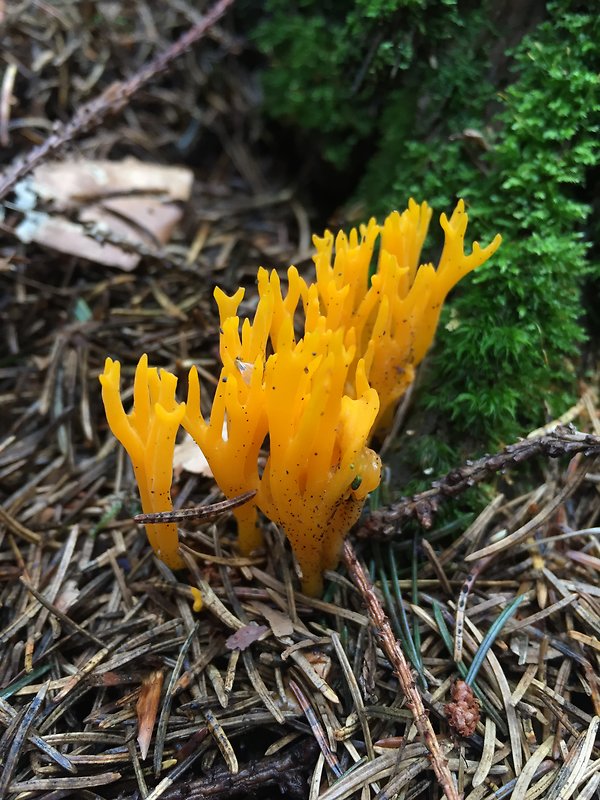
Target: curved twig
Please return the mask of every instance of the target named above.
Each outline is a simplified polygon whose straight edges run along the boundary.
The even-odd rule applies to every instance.
[[[600,436],[579,432],[571,425],[557,427],[554,431],[534,438],[522,440],[508,446],[498,453],[487,455],[474,461],[467,461],[465,465],[455,469],[433,483],[431,488],[410,498],[403,498],[395,504],[375,511],[356,532],[359,537],[391,538],[397,531],[397,523],[411,518],[417,519],[424,528],[430,528],[441,503],[462,493],[493,475],[539,455],[553,458],[581,453],[586,457],[600,456]]]

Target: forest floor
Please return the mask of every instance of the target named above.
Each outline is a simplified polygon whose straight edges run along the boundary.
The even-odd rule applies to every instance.
[[[311,268],[311,209],[270,151],[254,76],[239,57],[245,43],[226,26],[218,27],[122,103],[119,113],[81,125],[32,170],[26,167],[12,185],[1,230],[0,301],[3,340],[0,387],[0,798],[227,798],[237,796],[317,798],[442,796],[481,798],[591,798],[600,784],[599,757],[595,742],[600,713],[600,551],[600,417],[594,396],[586,391],[569,419],[577,425],[525,439],[502,453],[467,464],[415,499],[402,500],[392,471],[387,480],[394,503],[374,511],[353,532],[340,569],[329,574],[323,599],[300,594],[290,554],[279,532],[265,523],[265,547],[249,559],[237,555],[232,520],[226,516],[209,525],[182,525],[189,569],[175,574],[154,557],[142,529],[131,520],[140,507],[131,468],[104,421],[98,378],[107,355],[121,361],[127,386],[141,352],[183,378],[192,362],[200,368],[205,397],[217,380],[219,323],[211,289],[247,286],[242,313],[252,313],[257,298],[252,290],[257,266]],[[123,75],[137,75],[145,62],[200,20],[188,4],[101,4],[95,15],[85,3],[24,4],[4,12],[4,76],[0,98],[0,130],[7,168],[62,131],[53,122],[66,121]],[[176,509],[222,499],[210,477],[183,458],[176,468],[173,495]],[[436,508],[486,478],[490,504],[460,527],[436,526]],[[536,463],[534,486],[524,485],[521,461]],[[201,586],[205,607],[194,613],[190,586]],[[96,179],[106,159],[117,163],[106,185]],[[123,95],[117,87],[101,101],[115,110]],[[387,448],[400,447],[402,428]]]

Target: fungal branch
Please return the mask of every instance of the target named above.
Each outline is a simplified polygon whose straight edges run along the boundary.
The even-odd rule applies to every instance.
[[[225,495],[230,499],[244,493],[257,490],[259,485],[258,460],[260,449],[267,433],[267,420],[264,407],[262,379],[263,366],[259,357],[250,370],[249,383],[245,383],[247,372],[240,373],[234,362],[228,366],[223,367],[215,395],[209,421],[203,419],[200,408],[200,387],[196,369],[192,368],[189,375],[186,411],[182,421],[183,426],[205,455],[217,483]],[[233,510],[238,524],[239,547],[242,554],[248,555],[262,544],[262,535],[259,529],[255,502],[251,502]]]

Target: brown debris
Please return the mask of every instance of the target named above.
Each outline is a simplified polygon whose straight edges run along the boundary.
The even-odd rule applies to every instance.
[[[251,644],[259,639],[270,629],[264,625],[259,625],[254,622],[251,622],[228,637],[225,642],[226,646],[229,650],[237,649],[241,651],[246,650]]]
[[[467,737],[472,736],[475,732],[480,719],[480,705],[470,686],[461,680],[456,680],[452,687],[452,702],[446,704],[445,709],[449,724],[460,736]]]
[[[138,720],[138,734],[137,739],[140,750],[141,759],[145,760],[149,751],[151,739],[158,711],[164,676],[163,670],[155,670],[142,681],[139,696],[136,705],[136,712]]]

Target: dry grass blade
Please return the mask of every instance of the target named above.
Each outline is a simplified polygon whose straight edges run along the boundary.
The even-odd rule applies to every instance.
[[[566,596],[536,613],[517,622],[511,621],[507,626],[511,632],[534,625],[556,612],[571,605],[576,598],[576,594],[567,594]]]
[[[593,797],[597,790],[600,783],[600,773],[597,773],[590,778],[588,782],[578,794],[578,800],[589,800]]]
[[[275,703],[272,698],[270,693],[260,675],[255,665],[250,652],[247,650],[242,652],[242,657],[250,682],[267,709],[278,723],[283,724],[284,720],[284,715],[281,710]]]
[[[244,627],[244,623],[233,614],[229,610],[217,596],[207,582],[200,578],[195,581],[197,587],[200,591],[202,598],[203,608],[215,615],[216,618],[229,628],[234,630],[238,630]]]
[[[320,800],[344,800],[363,788],[367,789],[373,784],[391,776],[398,770],[400,774],[398,778],[381,793],[383,797],[391,796],[412,780],[429,766],[427,756],[399,761],[397,752],[392,751],[376,757],[376,759],[361,764],[348,772],[331,787],[320,796]]]
[[[424,762],[422,758],[415,761],[402,769],[398,764],[395,770],[396,774],[392,777],[388,784],[376,795],[375,800],[388,800],[388,798],[393,797],[398,793],[406,786],[412,783],[423,770]],[[426,780],[416,784],[410,793],[406,792],[407,797],[416,797],[430,787],[430,781]]]
[[[600,721],[600,717],[595,716],[591,721],[587,731],[581,733],[572,748],[547,796],[547,800],[568,800],[576,790],[583,777],[593,749]]]
[[[1,505],[0,507],[0,522],[15,535],[20,537],[27,541],[36,544],[41,544],[41,539],[40,535],[32,531],[11,516],[9,514]]]
[[[215,715],[211,711],[207,710],[204,715],[208,729],[214,738],[225,761],[228,769],[231,774],[236,774],[239,770],[238,761],[231,743],[226,735],[222,726]]]
[[[197,751],[192,753],[183,760],[164,778],[156,786],[148,795],[144,800],[156,800],[167,793],[168,789],[179,781],[180,777],[186,772],[201,755],[201,751]],[[191,794],[187,796],[191,799]]]
[[[359,687],[347,656],[340,641],[339,635],[335,632],[331,632],[331,636],[335,651],[341,665],[344,676],[353,699],[354,703],[363,734],[368,757],[371,761],[375,756],[370,729],[365,711],[363,699]]]
[[[508,550],[526,539],[531,533],[539,528],[564,502],[577,488],[583,480],[588,471],[594,466],[583,460],[562,490],[533,518],[520,528],[503,539],[466,556],[466,561],[474,561],[491,556],[496,556],[501,552]]]
[[[14,793],[29,792],[53,792],[62,793],[66,792],[70,793],[74,790],[93,790],[99,787],[117,782],[121,777],[120,772],[106,772],[87,776],[67,778],[40,778],[23,781],[15,781],[9,786],[9,790]]]
[[[472,780],[472,786],[475,788],[484,783],[492,764],[495,748],[496,726],[493,720],[488,716],[485,721],[485,731],[483,747],[480,761]]]
[[[464,621],[469,595],[475,583],[481,574],[486,568],[490,562],[490,559],[483,559],[474,565],[461,588],[456,610],[455,626],[454,631],[454,650],[453,654],[454,660],[458,665],[462,660]]]
[[[522,800],[526,797],[531,783],[539,767],[543,761],[551,752],[553,743],[553,736],[550,736],[537,748],[523,769],[518,778],[512,794],[512,800]]]
[[[35,719],[46,697],[48,686],[46,682],[39,690],[27,709],[25,709],[21,717],[16,717],[7,730],[7,734],[12,733],[12,739],[5,758],[0,783],[0,798],[4,798],[17,765],[21,750],[27,739]]]
[[[594,611],[593,607],[589,606],[585,601],[583,593],[582,601],[576,598],[570,604],[578,617],[585,623],[589,625],[596,634],[600,636],[600,616]],[[571,596],[569,589],[561,579],[557,578],[549,569],[544,568],[543,572],[548,581],[565,599]]]
[[[335,705],[340,703],[339,697],[323,677],[304,654],[297,649],[288,648],[282,654],[282,659],[291,658],[309,682],[328,700]],[[286,640],[282,639],[282,643],[286,643],[290,641],[286,636]]]
[[[311,705],[300,686],[294,680],[290,680],[289,684],[310,726],[311,730],[328,765],[336,777],[341,777],[342,771],[339,762],[336,756],[332,751],[328,743],[327,737],[321,724]]]
[[[80,668],[77,674],[70,678],[64,687],[55,698],[55,703],[61,703],[67,696],[73,692],[80,682],[84,680],[91,672],[95,670],[98,666],[109,654],[109,648],[103,648],[86,661],[84,666]]]
[[[84,636],[88,638],[98,646],[104,647],[104,643],[97,637],[87,631],[54,606],[49,600],[32,586],[22,577],[21,582],[28,592],[30,592],[42,606],[48,610],[51,614],[62,622],[68,627],[73,629]]]
[[[36,747],[62,768],[73,774],[76,770],[71,760],[43,739],[36,731],[34,727],[31,727],[27,735],[28,740]],[[4,699],[0,697],[0,722],[7,727],[11,722],[18,714]]]
[[[447,596],[451,598],[453,597],[453,591],[447,576],[443,568],[443,566],[430,543],[425,539],[422,540],[421,546],[432,566],[434,571],[442,586]],[[461,660],[457,658],[456,660]]]
[[[160,775],[164,745],[174,692],[186,655],[197,632],[197,626],[194,626],[189,632],[179,651],[176,662],[170,676],[162,706],[158,725],[155,746],[153,764],[155,776]]]

